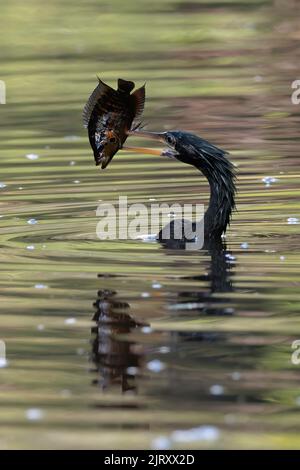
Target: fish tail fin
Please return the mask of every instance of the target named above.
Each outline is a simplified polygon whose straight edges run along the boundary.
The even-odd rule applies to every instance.
[[[127,81],[120,78],[119,80],[118,78],[118,91],[129,93],[133,90],[135,86],[134,82],[130,81]]]

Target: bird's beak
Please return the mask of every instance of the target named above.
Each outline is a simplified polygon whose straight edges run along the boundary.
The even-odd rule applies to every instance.
[[[158,133],[147,131],[137,130],[133,130],[135,131],[129,131],[128,134],[130,136],[143,137],[154,140],[162,142],[165,142],[163,137],[163,133]],[[161,156],[163,150],[159,149],[155,149],[142,147],[132,147],[124,146],[123,149],[125,150],[129,150],[138,153],[146,154],[155,155]]]
[[[158,149],[147,148],[143,147],[139,147],[123,146],[121,150],[128,150],[128,151],[137,153],[141,154],[152,155],[156,155],[161,156],[162,152],[162,150]]]
[[[159,141],[165,143],[164,134],[165,133],[159,132],[159,133],[148,131],[140,130],[136,129],[138,130],[131,131],[130,130],[129,135],[131,135],[139,137],[143,137],[154,140]]]

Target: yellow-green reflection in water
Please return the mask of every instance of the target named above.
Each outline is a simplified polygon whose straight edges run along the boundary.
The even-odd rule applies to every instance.
[[[287,218],[299,218],[299,106],[291,105],[291,82],[298,78],[299,35],[295,2],[243,1],[100,1],[11,1],[1,5],[1,60],[0,79],[7,83],[7,104],[0,106],[1,201],[0,205],[1,255],[1,341],[5,341],[8,364],[0,370],[0,448],[254,448],[299,448],[300,367],[291,363],[291,343],[300,336],[299,305],[299,224],[289,224]],[[95,213],[99,201],[114,202],[119,195],[127,195],[130,202],[208,202],[208,185],[196,171],[177,162],[127,153],[117,155],[106,171],[96,170],[81,119],[81,109],[96,81],[96,74],[113,85],[118,77],[148,84],[145,119],[153,130],[179,128],[193,131],[229,150],[239,172],[237,207],[227,239],[228,254],[214,263],[210,254],[163,250],[159,244],[136,241],[99,241],[95,234],[97,220]],[[268,175],[278,180],[267,187],[262,179]],[[177,430],[186,431],[197,428],[189,434],[173,434]],[[40,156],[36,159],[25,158],[29,153]]]

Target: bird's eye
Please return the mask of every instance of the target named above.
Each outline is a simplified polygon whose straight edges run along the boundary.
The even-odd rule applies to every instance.
[[[169,134],[169,135],[166,136],[166,141],[169,145],[174,146],[175,144],[175,140],[173,136]]]
[[[110,142],[113,143],[117,142],[116,141],[116,139],[117,138],[114,137],[110,138]]]

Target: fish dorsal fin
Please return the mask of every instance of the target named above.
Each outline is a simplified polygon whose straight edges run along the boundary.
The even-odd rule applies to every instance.
[[[83,110],[83,115],[82,113],[83,119],[84,127],[88,127],[89,122],[94,108],[99,99],[101,98],[107,93],[116,92],[111,87],[106,84],[98,77],[99,83],[90,96]]]
[[[135,112],[135,119],[139,119],[141,116],[143,112],[145,103],[145,83],[143,86],[138,89],[133,93],[132,92],[131,98],[133,101]]]
[[[134,82],[130,81],[127,81],[120,78],[119,80],[118,78],[118,91],[129,93],[133,90],[135,86]]]

